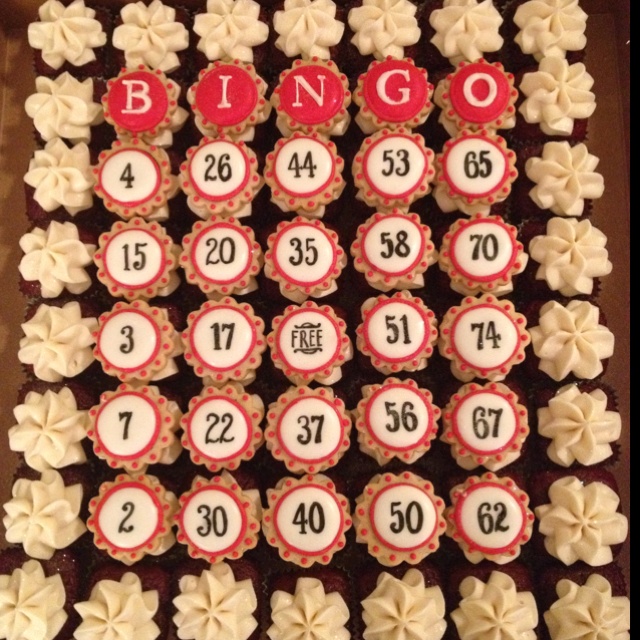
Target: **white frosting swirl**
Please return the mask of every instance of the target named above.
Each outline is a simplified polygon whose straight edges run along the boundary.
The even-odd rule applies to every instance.
[[[41,285],[41,295],[45,298],[53,298],[59,296],[65,288],[72,294],[81,294],[91,286],[91,279],[84,268],[92,263],[95,245],[86,245],[80,241],[77,227],[71,222],[60,223],[53,220],[46,230],[36,228],[21,237],[20,246],[25,255],[20,262],[19,270],[23,278],[28,281],[39,281]]]
[[[581,143],[572,147],[567,141],[549,142],[544,145],[541,159],[534,157],[527,160],[525,167],[526,175],[537,185],[529,192],[532,199],[541,209],[549,209],[558,216],[580,217],[584,211],[584,199],[599,199],[604,191],[604,180],[602,175],[595,171],[599,163],[599,158],[589,153],[587,146]]]
[[[25,103],[26,114],[34,120],[34,126],[45,141],[58,137],[68,139],[75,144],[81,142],[88,143],[91,139],[91,127],[104,122],[103,105],[93,102],[93,78],[88,78],[81,82],[66,72],[54,79],[43,76],[36,77],[36,92],[28,97]]]
[[[18,357],[21,363],[33,365],[35,376],[48,382],[59,382],[65,377],[74,377],[86,369],[94,360],[92,347],[95,341],[91,333],[98,329],[97,318],[82,318],[79,302],[70,302],[61,307],[57,307],[41,304],[33,317],[22,325],[25,337],[21,339]]]
[[[344,627],[349,618],[349,610],[341,595],[335,591],[326,595],[322,582],[314,578],[298,578],[294,595],[278,590],[271,596],[272,619],[273,623],[266,633],[271,640],[349,640],[351,633]]]
[[[576,476],[566,476],[554,482],[549,489],[550,503],[536,507],[535,512],[540,521],[539,526],[540,533],[545,536],[545,546],[548,552],[568,566],[580,560],[592,566],[600,566],[614,561],[610,545],[616,545],[624,542],[628,533],[628,519],[622,514],[617,512],[619,497],[610,487],[600,482],[594,482],[584,485]]]
[[[93,205],[93,191],[94,179],[91,171],[89,149],[84,142],[70,148],[59,138],[54,138],[47,143],[44,149],[36,150],[30,162],[28,171],[24,177],[24,181],[35,189],[34,199],[46,212],[51,212],[62,206],[70,215],[75,216],[78,212],[88,209]]]
[[[575,119],[587,119],[594,113],[596,106],[595,95],[591,90],[594,80],[582,62],[570,65],[566,59],[555,57],[545,57],[540,62],[538,71],[524,74],[520,87],[521,91],[526,98],[518,109],[528,123],[537,123],[546,135],[572,135]]]
[[[253,0],[208,0],[206,13],[196,15],[194,23],[194,31],[200,38],[197,48],[204,53],[209,60],[228,60],[239,59],[246,62],[253,62],[253,47],[263,44],[267,40],[269,31],[268,25],[259,20],[260,5]]]
[[[607,579],[598,574],[591,574],[582,587],[568,579],[560,580],[556,586],[556,591],[559,598],[544,615],[552,640],[630,640],[630,601],[628,597],[620,596],[613,596],[611,586]]]
[[[436,32],[431,41],[438,49],[443,56],[448,58],[451,64],[455,65],[464,60],[471,62],[483,57],[485,53],[498,51],[503,46],[503,39],[499,32],[503,19],[491,0],[444,0],[443,8],[433,11],[429,18],[429,22]]]
[[[6,538],[8,542],[22,544],[26,553],[33,558],[49,560],[56,550],[66,548],[85,532],[86,528],[79,515],[83,492],[81,484],[65,486],[62,476],[55,470],[51,469],[43,472],[40,480],[17,479],[12,488],[12,499],[4,504],[5,516],[2,521],[6,529]]]
[[[546,281],[552,291],[559,291],[563,296],[590,295],[593,291],[594,279],[608,275],[612,270],[612,264],[609,260],[606,247],[607,239],[604,233],[594,227],[588,219],[578,221],[572,218],[551,218],[547,224],[547,235],[534,237],[529,244],[530,256],[540,264],[536,274],[537,279]]]
[[[621,415],[614,411],[607,411],[608,398],[600,388],[589,392],[581,392],[577,385],[572,384],[560,388],[555,397],[550,400],[548,406],[537,410],[539,434],[552,440],[547,450],[550,459],[556,463],[568,467],[576,461],[583,465],[592,465],[603,461],[612,455],[611,443],[619,439],[621,434]]]
[[[304,60],[316,56],[322,59],[330,59],[330,53],[329,48],[339,43],[344,32],[345,25],[336,19],[336,4],[331,0],[284,0],[284,10],[276,11],[274,15],[274,29],[279,35],[275,43],[276,47],[283,51],[289,58],[301,55]]]
[[[74,0],[66,7],[58,0],[46,0],[39,8],[39,14],[40,22],[29,23],[28,30],[28,38],[30,46],[35,49],[41,50],[43,59],[51,68],[58,69],[67,61],[75,66],[81,66],[96,59],[93,49],[105,45],[107,39],[99,21],[95,19],[95,10],[85,7],[84,0]]]
[[[0,637],[7,640],[54,640],[67,620],[67,614],[63,609],[66,599],[66,595],[61,576],[57,573],[47,578],[40,563],[35,560],[29,560],[20,568],[15,569],[11,575],[0,575]]]
[[[586,301],[572,300],[566,307],[555,301],[548,301],[540,310],[539,326],[533,327],[530,331],[534,352],[540,359],[539,368],[556,381],[561,381],[571,373],[581,379],[593,379],[603,372],[602,360],[612,356],[614,348],[614,335],[606,326],[599,324],[599,308]]]
[[[78,410],[75,398],[71,390],[65,386],[57,393],[49,389],[42,395],[34,391],[28,393],[23,404],[16,406],[13,412],[17,423],[8,430],[10,449],[24,453],[27,464],[32,468],[42,472],[51,468],[59,469],[74,464],[85,462],[86,458],[81,442],[85,438],[89,423],[88,411]]]
[[[447,624],[444,618],[445,610],[445,602],[440,586],[425,588],[424,577],[418,569],[409,569],[401,580],[385,572],[379,575],[376,588],[362,603],[363,609],[363,617],[366,627],[363,636],[364,640],[422,640],[426,637],[430,640],[440,640],[444,635]]]
[[[153,0],[147,7],[142,1],[126,4],[121,10],[122,24],[116,27],[113,34],[113,46],[124,51],[126,63],[130,67],[143,65],[169,73],[180,67],[180,61],[176,53],[187,48],[189,43],[189,33],[185,26],[175,20],[176,12],[174,8],[163,4],[161,0]]]
[[[536,59],[540,60],[546,56],[566,57],[566,51],[577,51],[583,49],[586,45],[586,38],[585,33],[588,14],[579,6],[579,0],[529,0],[517,8],[514,18],[514,22],[520,29],[514,40],[526,54],[533,54]]]
[[[231,568],[228,564],[222,563],[213,566],[198,577],[191,575],[184,576],[180,581],[181,594],[172,600],[179,612],[172,618],[178,629],[178,637],[182,640],[246,640],[259,625],[253,614],[257,607],[257,599],[251,580],[236,581]]]
[[[419,41],[421,33],[415,15],[418,7],[408,0],[363,0],[362,6],[350,9],[348,19],[349,25],[355,34],[351,40],[363,56],[373,54],[377,59],[382,60],[389,56],[396,58],[404,58],[404,47],[412,45]]]
[[[159,636],[162,631],[152,619],[158,610],[159,600],[157,591],[143,591],[140,579],[133,573],[125,573],[119,582],[111,580],[101,580],[93,587],[89,601],[75,603],[74,607],[82,618],[82,622],[74,632],[74,639],[79,640],[136,640],[153,640]]]
[[[458,608],[450,614],[456,626],[461,640],[485,640],[489,638],[516,640],[535,640],[537,637],[535,629],[538,624],[538,612],[535,598],[531,592],[518,592],[514,580],[506,574],[499,571],[493,571],[487,583],[472,576],[465,578],[460,585],[461,600]]]

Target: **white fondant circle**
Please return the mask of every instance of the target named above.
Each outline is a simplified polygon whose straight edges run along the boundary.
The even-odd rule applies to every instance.
[[[461,444],[477,454],[491,454],[505,450],[513,441],[517,434],[518,420],[513,404],[501,394],[490,391],[479,391],[463,397],[454,410],[453,419],[454,430]]]
[[[187,425],[188,438],[192,445],[199,454],[212,461],[225,461],[238,455],[246,449],[250,441],[252,430],[250,419],[244,410],[236,403],[227,398],[213,396],[202,401],[191,411]]]
[[[493,220],[485,220],[471,222],[458,230],[451,240],[450,249],[452,263],[461,275],[477,280],[489,281],[504,275],[516,260],[517,250],[514,240],[503,224]]]
[[[343,514],[336,497],[326,489],[320,486],[301,486],[290,491],[279,500],[274,511],[274,519],[276,528],[285,545],[296,551],[306,554],[319,555],[332,547],[343,530]],[[300,524],[294,524],[294,520],[300,521]]]
[[[520,337],[518,330],[513,321],[500,307],[495,307],[487,304],[478,306],[465,310],[459,314],[453,326],[451,337],[453,347],[463,361],[473,367],[482,370],[493,370],[498,369],[510,360],[518,349]]]
[[[189,161],[189,173],[194,186],[197,192],[201,197],[214,201],[226,200],[236,196],[244,187],[248,180],[250,170],[248,157],[238,145],[225,140],[214,140],[198,148]]]
[[[472,197],[478,197],[487,196],[495,193],[504,182],[509,166],[505,154],[500,147],[488,139],[477,136],[468,136],[456,140],[444,155],[444,169],[448,184],[458,193]]]
[[[244,231],[224,222],[219,222],[205,228],[195,239],[191,248],[191,256],[194,267],[200,276],[215,284],[223,284],[235,282],[246,274],[250,266],[252,249],[250,240]]]
[[[147,453],[153,446],[157,440],[160,428],[160,414],[152,400],[137,392],[124,392],[112,397],[101,407],[95,421],[95,431],[98,442],[106,453],[123,460],[133,460]]]
[[[344,432],[340,415],[333,404],[326,400],[316,397],[304,397],[295,400],[287,405],[281,416],[277,426],[278,438],[282,446],[292,458],[308,463],[318,463],[329,459],[340,447]]]
[[[164,270],[164,259],[165,255],[160,241],[150,232],[140,229],[126,229],[117,233],[109,240],[104,249],[104,263],[105,269],[111,278],[116,282],[132,289],[144,288],[152,285],[160,278]]]
[[[365,153],[363,161],[363,167],[368,183],[375,192],[386,198],[409,198],[420,185],[428,168],[427,158],[423,150],[411,137],[397,134],[391,134],[381,138],[369,147]]]
[[[428,494],[416,486],[408,484],[396,484],[382,489],[375,497],[370,510],[370,517],[377,536],[384,544],[398,550],[406,551],[416,549],[425,545],[432,539],[437,527],[438,516],[436,508]]]
[[[393,299],[374,308],[368,316],[365,325],[366,338],[371,349],[375,355],[389,362],[398,362],[410,360],[421,352],[429,336],[430,324],[418,308],[411,303]]]
[[[181,516],[183,532],[194,546],[208,553],[215,554],[225,553],[237,545],[246,528],[246,518],[244,512],[235,495],[221,487],[209,486],[191,495],[182,509]]]
[[[382,386],[370,399],[366,411],[366,426],[373,438],[385,447],[397,451],[410,451],[423,442],[433,430],[434,424],[432,408],[428,406],[425,398],[418,391],[406,385],[395,384]]]
[[[106,160],[102,166],[99,180],[106,197],[124,205],[133,206],[150,200],[158,191],[160,187],[161,177],[160,169],[155,159],[147,152],[137,149],[125,149],[111,154]]]
[[[112,314],[103,325],[98,336],[98,347],[100,352],[110,365],[124,371],[133,371],[148,365],[156,356],[160,347],[160,338],[158,328],[150,318],[141,312],[130,310],[125,310]]]
[[[500,484],[483,483],[477,485],[470,489],[462,496],[456,506],[455,515],[459,530],[468,543],[483,551],[498,553],[509,549],[520,537],[525,527],[526,522],[524,510],[514,495]]]
[[[340,345],[340,335],[339,328],[331,318],[320,310],[301,310],[291,314],[283,321],[277,334],[278,348],[281,357],[285,365],[297,371],[306,372],[316,372],[332,365],[339,351]]]
[[[149,543],[158,531],[162,523],[162,510],[157,500],[153,494],[146,486],[132,482],[111,488],[102,498],[99,504],[99,509],[96,515],[97,526],[101,534],[109,543],[122,550],[135,550]]]
[[[255,333],[254,328],[248,317],[235,308],[224,306],[219,306],[207,310],[194,321],[191,331],[191,341],[197,358],[208,367],[215,370],[228,370],[238,366],[248,357],[255,343]]]
[[[421,227],[408,217],[399,215],[388,215],[373,223],[365,232],[362,239],[363,257],[375,270],[390,276],[398,276],[410,273],[416,266],[422,257],[424,250],[424,235]]]
[[[325,144],[312,138],[290,138],[277,152],[274,169],[276,179],[281,188],[287,193],[295,197],[311,197],[326,189],[331,183],[335,170],[335,159]]]
[[[298,223],[293,223],[277,235],[273,248],[274,263],[279,272],[289,281],[300,286],[313,286],[321,283],[331,276],[336,263],[336,247],[326,232],[312,224]]]

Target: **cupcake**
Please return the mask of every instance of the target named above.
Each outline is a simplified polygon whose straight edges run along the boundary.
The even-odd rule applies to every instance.
[[[213,137],[224,134],[233,140],[252,141],[255,134],[255,126],[265,122],[268,118],[271,108],[269,101],[265,97],[267,86],[265,82],[257,73],[253,65],[236,60],[228,62],[217,61],[210,64],[207,68],[200,71],[197,81],[188,89],[187,98],[195,115],[195,125],[204,136]]]
[[[118,377],[123,383],[134,380],[141,382],[163,379],[177,372],[175,357],[182,352],[182,346],[173,326],[169,320],[167,310],[159,307],[151,307],[145,302],[139,300],[129,304],[120,301],[109,311],[100,316],[97,329],[94,333],[95,344],[94,355],[101,363],[106,374]]]
[[[348,449],[350,442],[351,420],[345,408],[344,402],[335,396],[330,388],[312,389],[308,387],[292,387],[269,406],[267,413],[268,422],[265,431],[267,447],[275,458],[285,463],[287,469],[295,473],[319,473],[337,464]]]
[[[528,262],[528,257],[521,242],[517,238],[517,228],[504,222],[500,216],[484,216],[476,213],[470,220],[460,219],[453,224],[445,235],[440,249],[439,258],[440,269],[446,272],[450,279],[450,285],[453,290],[463,295],[475,295],[479,293],[492,293],[498,297],[513,292],[515,276],[524,271]]]
[[[410,472],[405,472],[399,475],[386,473],[377,475],[367,484],[363,493],[356,500],[356,508],[354,512],[354,526],[356,530],[356,541],[367,544],[368,552],[384,566],[395,566],[403,562],[415,564],[438,550],[440,543],[439,538],[445,533],[446,523],[443,514],[445,507],[444,501],[435,494],[433,484]]]
[[[407,129],[401,127],[396,129],[382,129],[364,140],[361,147],[354,160],[352,168],[355,186],[358,190],[357,198],[380,211],[387,211],[397,208],[407,211],[415,201],[429,194],[431,190],[431,182],[435,179],[434,152],[425,146],[424,138],[417,134],[413,134]]]
[[[104,70],[105,62],[104,46],[107,42],[107,35],[104,28],[109,23],[103,12],[99,14],[93,9],[86,6],[84,0],[73,0],[67,7],[59,0],[46,0],[38,9],[39,21],[33,22],[28,26],[28,36],[29,44],[36,52],[35,66],[39,73],[51,75],[60,70],[91,76],[101,75]]]
[[[357,347],[362,354],[370,359],[374,368],[387,375],[403,371],[419,371],[427,367],[429,358],[433,354],[438,335],[437,320],[434,313],[418,298],[413,298],[408,292],[402,291],[390,297],[382,296],[367,299],[361,309],[363,322],[357,329]]]
[[[244,491],[229,472],[223,471],[223,473],[208,480],[200,476],[195,476],[190,491],[180,496],[180,508],[174,519],[178,526],[178,541],[187,546],[189,555],[194,558],[204,558],[211,564],[216,564],[226,560],[240,558],[246,551],[255,547],[258,541],[262,511],[259,494],[256,490]]]
[[[329,229],[319,220],[309,220],[299,215],[293,221],[279,223],[276,232],[268,237],[268,249],[265,254],[265,275],[278,283],[281,294],[293,302],[302,303],[309,297],[322,298],[336,291],[338,287],[336,282],[347,263],[347,256],[338,243],[338,234]]]
[[[189,209],[204,220],[214,216],[227,218],[232,215],[236,218],[250,216],[252,212],[252,203],[264,183],[258,171],[258,161],[254,152],[242,141],[235,141],[224,133],[215,138],[204,137],[197,146],[191,147],[187,150],[187,159],[180,167],[180,186],[186,195]]]
[[[520,457],[524,441],[529,436],[528,412],[526,406],[522,404],[518,395],[505,384],[494,382],[484,385],[473,383],[462,386],[451,398],[443,412],[443,430],[441,439],[451,446],[451,453],[458,465],[470,471],[481,465],[492,471],[496,471],[512,463]]]
[[[327,141],[317,133],[308,136],[295,132],[291,137],[280,139],[276,144],[274,151],[267,155],[265,171],[265,180],[271,190],[271,201],[284,212],[295,212],[305,217],[320,218],[324,215],[326,206],[339,198],[346,184],[342,176],[344,161],[337,153],[336,145],[332,141]]]
[[[110,149],[100,153],[97,166],[93,168],[93,177],[95,181],[95,192],[102,200],[106,209],[127,220],[136,215],[157,220],[165,220],[169,215],[168,201],[174,197],[178,191],[178,181],[172,174],[168,155],[164,150],[154,145],[147,145],[136,138],[126,141],[116,140]]]
[[[146,300],[158,296],[167,297],[177,288],[180,282],[176,272],[181,247],[175,244],[162,226],[154,221],[150,223],[140,218],[133,218],[126,222],[117,222],[99,238],[99,248],[93,256],[97,269],[97,277],[107,288],[111,296],[125,298],[129,300]]]
[[[93,533],[95,546],[104,551],[113,558],[129,566],[139,561],[147,554],[155,556],[166,553],[175,543],[175,537],[172,530],[172,520],[177,508],[177,499],[173,493],[166,490],[156,476],[142,474],[136,475],[121,474],[112,482],[107,481],[100,485],[98,495],[92,498],[89,504],[90,516],[87,521],[87,528]]]
[[[333,309],[326,305],[321,307],[310,300],[298,307],[293,305],[286,308],[283,315],[275,317],[272,324],[274,330],[266,337],[271,350],[271,356],[276,368],[281,369],[287,378],[295,385],[303,385],[313,381],[326,385],[333,384],[342,378],[342,365],[352,359],[353,353],[351,341],[346,332],[346,323],[338,317]]]
[[[175,434],[182,414],[176,402],[169,400],[160,394],[156,386],[135,387],[129,384],[121,384],[115,392],[104,392],[100,398],[100,404],[88,411],[89,423],[86,434],[92,441],[95,455],[106,462],[111,468],[121,468],[130,473],[145,473],[149,464],[171,465],[175,462],[181,451],[180,443]]]
[[[37,307],[35,314],[22,324],[24,336],[20,341],[19,359],[21,363],[32,366],[34,375],[39,379],[49,382],[59,382],[65,378],[76,377],[94,362],[93,346],[95,342],[94,333],[99,324],[95,317],[83,317],[79,302],[69,302],[60,307],[42,304]]]
[[[184,24],[177,20],[176,9],[165,4],[160,0],[153,0],[148,5],[140,1],[126,4],[120,11],[121,24],[114,28],[112,45],[123,52],[127,67],[134,68],[140,65],[146,65],[153,69],[168,73],[176,71],[185,61],[183,52],[189,46],[189,33]]]
[[[528,508],[529,498],[510,477],[498,477],[492,473],[487,473],[482,476],[474,476],[469,478],[462,484],[453,487],[450,493],[451,504],[444,513],[448,524],[446,533],[458,543],[467,560],[475,564],[487,559],[497,564],[505,564],[513,561],[520,555],[522,545],[530,541],[533,531],[534,513]]]
[[[374,458],[381,467],[396,458],[407,464],[411,464],[430,451],[432,442],[436,436],[441,411],[434,403],[430,390],[419,388],[415,381],[389,377],[382,384],[366,385],[362,388],[362,398],[354,412],[355,425],[358,431],[358,441],[361,451]]]
[[[219,389],[215,387],[206,387],[200,395],[191,399],[188,411],[181,420],[183,430],[182,445],[190,451],[191,460],[196,464],[204,464],[212,473],[223,469],[235,470],[243,461],[251,461],[264,439],[260,424],[264,414],[264,406],[260,397],[254,394],[246,393],[242,386],[236,383],[230,383]]]
[[[424,286],[424,272],[437,260],[437,252],[431,238],[431,229],[422,223],[417,213],[405,213],[398,209],[387,212],[379,212],[373,215],[359,227],[355,241],[350,245],[356,271],[363,273],[370,286],[384,292],[394,289],[416,289]]]
[[[558,382],[572,375],[580,379],[594,379],[604,371],[604,363],[613,353],[615,340],[613,335],[606,325],[600,323],[600,311],[598,307],[586,301],[573,300],[565,306],[555,301],[549,301],[540,308],[538,325],[531,328],[531,339],[535,355],[539,360],[538,365],[539,369]]]
[[[54,220],[50,222],[46,229],[36,227],[20,238],[20,247],[24,254],[19,266],[20,275],[26,283],[38,283],[37,291],[44,298],[56,298],[66,291],[74,295],[82,294],[90,288],[92,283],[91,277],[85,268],[91,265],[96,246],[82,241],[77,226],[70,222],[61,223]]]
[[[330,563],[334,555],[345,547],[345,533],[352,525],[348,500],[344,495],[337,493],[334,483],[325,474],[303,476],[299,479],[288,477],[282,478],[274,489],[267,490],[268,506],[263,515],[262,522],[263,532],[268,543],[277,549],[281,558],[302,567],[309,567],[316,563],[325,564]]]
[[[29,557],[47,561],[52,558],[56,550],[67,548],[85,533],[86,529],[80,517],[80,512],[83,495],[83,488],[81,484],[65,485],[63,478],[59,472],[53,469],[44,470],[38,480],[19,478],[13,485],[10,500],[2,506],[6,514],[3,518],[7,542],[14,544],[21,544]]]
[[[153,70],[142,63],[133,67],[122,69],[118,77],[108,80],[106,93],[101,97],[104,110],[104,119],[114,127],[119,138],[125,140],[137,138],[150,145],[169,148],[173,143],[173,134],[181,130],[188,117],[188,112],[179,105],[181,89],[179,84],[171,80],[159,69]]]
[[[257,277],[264,262],[261,248],[255,238],[254,231],[248,226],[242,226],[235,217],[227,218],[212,216],[208,221],[195,223],[190,234],[183,237],[182,242],[183,251],[180,257],[180,266],[184,269],[186,282],[195,285],[211,299],[220,299],[228,295],[244,295],[250,293],[258,288]]]
[[[368,135],[382,129],[393,129],[401,127],[411,130],[425,123],[434,106],[431,101],[433,89],[426,69],[419,67],[409,58],[398,60],[389,58],[381,61],[373,61],[366,72],[360,75],[353,98],[359,110],[355,120],[362,131]]]
[[[247,385],[255,379],[256,371],[262,360],[261,354],[266,348],[263,320],[255,315],[250,304],[239,304],[233,298],[227,297],[217,302],[210,301],[203,304],[200,309],[189,314],[188,327],[182,334],[186,362],[194,368],[194,373],[206,383],[221,386],[230,380]]]

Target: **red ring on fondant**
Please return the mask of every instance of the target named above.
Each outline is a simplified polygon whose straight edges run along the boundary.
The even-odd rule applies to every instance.
[[[145,289],[153,285],[158,281],[165,271],[165,248],[155,235],[146,229],[137,228],[135,229],[124,229],[114,234],[107,242],[102,251],[104,258],[103,264],[106,274],[113,282],[122,287],[133,290]],[[144,283],[136,285],[122,282],[113,276],[109,268],[107,257],[110,243],[119,235],[129,233],[129,232],[144,233],[150,237],[158,246],[162,255],[161,263],[157,272],[150,280]]]
[[[333,364],[337,360],[338,356],[341,352],[342,346],[340,328],[335,320],[318,308],[301,308],[294,311],[284,318],[278,327],[275,338],[276,343],[278,346],[278,354],[284,365],[293,371],[299,372],[303,374],[308,373],[316,373],[325,369]],[[313,369],[307,369],[301,370],[296,368],[287,361],[279,344],[282,332],[286,324],[297,315],[302,313],[315,313],[330,321],[334,328],[337,338],[337,343],[335,351],[329,359],[322,365]]]
[[[278,232],[274,241],[271,253],[275,268],[277,269],[278,273],[284,276],[288,282],[301,287],[313,287],[322,283],[332,276],[338,260],[336,243],[327,232],[319,227],[301,222],[292,222]],[[300,281],[291,277],[282,266],[278,259],[277,252],[278,244],[284,234],[296,227],[312,228],[324,235],[332,247],[333,257],[330,267],[322,277],[314,281]]]
[[[378,302],[367,315],[364,322],[363,333],[367,344],[370,350],[375,357],[381,360],[392,364],[408,362],[417,357],[425,348],[429,342],[429,338],[431,333],[431,322],[426,313],[422,308],[408,300],[395,297]],[[417,311],[424,320],[425,328],[423,339],[419,347],[411,354],[405,357],[399,358],[393,358],[387,355],[380,354],[373,346],[369,336],[369,326],[371,319],[375,314],[379,313],[382,308],[392,303],[410,306]]]
[[[109,488],[100,498],[93,517],[95,525],[96,531],[104,540],[110,540],[100,527],[100,513],[107,500],[114,494],[123,489],[132,488],[142,490],[150,496],[158,512],[158,522],[152,534],[141,544],[135,547],[129,547],[125,548],[119,547],[109,542],[110,547],[126,552],[136,551],[148,545],[151,540],[158,535],[163,525],[164,514],[162,506],[155,493],[148,487],[145,484],[134,481],[130,481],[117,484]]]
[[[426,539],[421,544],[411,547],[399,547],[391,543],[379,533],[374,516],[376,504],[381,495],[388,491],[395,489],[396,487],[407,486],[416,489],[420,489],[413,484],[409,483],[395,483],[384,487],[376,493],[369,507],[369,519],[375,535],[387,547],[400,552],[414,551],[422,548],[426,546],[433,540],[437,533],[438,529],[438,510],[431,497],[425,492],[423,492],[433,505],[436,516],[433,529]]]
[[[367,402],[366,407],[364,424],[368,435],[380,445],[386,449],[393,451],[401,452],[412,451],[427,442],[434,431],[438,429],[434,417],[433,407],[430,402],[426,401],[423,395],[409,385],[397,384],[388,384],[375,391]],[[386,392],[397,388],[413,392],[426,408],[428,416],[428,426],[423,436],[417,441],[406,447],[396,447],[380,439],[371,427],[371,409],[375,400]]]
[[[206,368],[218,372],[226,372],[238,367],[251,353],[256,346],[257,338],[255,326],[251,320],[242,310],[230,305],[217,305],[204,310],[193,322],[189,331],[189,342],[193,353],[201,364]],[[194,342],[194,337],[196,326],[209,314],[214,313],[221,309],[228,309],[242,316],[251,329],[252,339],[250,344],[245,354],[234,363],[226,367],[217,367],[203,359],[198,350]]]
[[[229,285],[244,277],[248,272],[251,266],[253,249],[253,245],[244,230],[244,228],[220,221],[203,228],[198,234],[187,251],[191,262],[195,270],[201,278],[213,284],[225,285]],[[214,280],[203,273],[195,257],[198,245],[202,238],[212,230],[217,228],[227,228],[239,233],[248,246],[248,260],[243,270],[234,278],[230,280]]]
[[[296,398],[287,405],[280,416],[276,428],[277,439],[279,444],[288,456],[305,464],[316,464],[327,461],[338,452],[341,447],[344,436],[344,429],[343,420],[340,415],[334,404],[324,398],[312,395],[298,398]],[[281,435],[283,430],[283,423],[288,411],[298,403],[307,401],[311,399],[321,401],[325,404],[334,412],[337,417],[340,428],[340,435],[335,449],[325,456],[320,458],[299,458],[287,448]]]
[[[344,535],[344,514],[343,509],[336,494],[323,485],[317,484],[310,483],[301,485],[294,487],[279,497],[278,501],[274,508],[273,517],[273,522],[277,535],[284,544],[295,553],[304,556],[318,556],[326,553],[332,549],[337,543],[341,536]],[[314,488],[322,490],[330,496],[336,503],[340,517],[340,523],[337,534],[330,544],[318,551],[307,551],[296,548],[288,542],[279,527],[278,518],[278,513],[280,506],[286,497],[299,490],[303,490],[308,488]]]
[[[103,404],[99,408],[95,418],[95,426],[94,430],[98,443],[104,452],[110,457],[119,460],[128,461],[143,457],[150,451],[157,442],[161,427],[161,416],[157,406],[145,395],[139,392],[133,391],[127,391],[113,396]],[[155,422],[154,431],[147,445],[139,451],[133,454],[127,455],[115,454],[108,449],[100,436],[100,417],[103,411],[112,401],[119,400],[126,396],[133,396],[144,400],[153,410],[155,417]]]
[[[413,271],[424,258],[425,240],[423,230],[421,226],[409,217],[397,214],[389,214],[374,222],[373,224],[366,228],[362,236],[360,244],[363,258],[372,269],[386,276],[393,277],[403,276]],[[368,234],[373,231],[377,224],[392,217],[405,220],[415,227],[420,237],[420,247],[415,259],[405,270],[394,272],[383,269],[372,261],[366,253],[366,239]]]
[[[253,428],[251,420],[248,414],[241,404],[233,400],[227,396],[219,395],[212,395],[202,399],[192,408],[189,411],[189,416],[185,430],[185,434],[188,439],[191,446],[196,453],[207,461],[216,462],[224,462],[235,458],[242,455],[248,449],[252,439]],[[193,438],[191,433],[193,417],[202,406],[215,400],[221,400],[234,406],[243,416],[246,427],[246,440],[238,450],[226,457],[213,458],[207,453],[198,448]]]
[[[495,555],[509,552],[514,544],[520,540],[527,526],[527,515],[525,507],[519,497],[502,484],[488,481],[482,481],[469,487],[463,492],[459,496],[456,502],[453,513],[453,518],[456,524],[457,532],[473,550],[477,550],[488,555]],[[520,529],[513,537],[511,543],[503,547],[492,548],[481,545],[469,537],[462,525],[461,518],[461,513],[463,504],[470,494],[477,490],[486,487],[490,487],[505,491],[518,505],[520,509],[522,517],[522,524]]]

